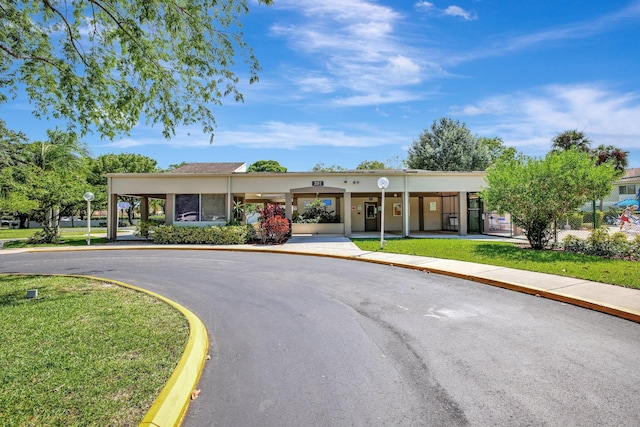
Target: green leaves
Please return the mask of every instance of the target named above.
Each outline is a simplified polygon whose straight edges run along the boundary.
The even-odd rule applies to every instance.
[[[409,149],[407,163],[410,168],[439,171],[464,171],[485,170],[491,162],[490,150],[488,144],[481,144],[470,132],[464,123],[443,117],[439,121],[434,120],[430,130],[425,130]]]
[[[591,200],[602,198],[608,194],[617,175],[613,164],[607,163],[596,166],[596,160],[587,152],[576,149],[551,153],[541,159],[519,155],[514,157],[504,156],[493,166],[488,169],[486,179],[488,188],[482,190],[481,195],[488,210],[511,213],[514,224],[524,229],[532,247],[540,249],[546,245],[547,236],[544,232],[552,222],[560,219],[564,214],[576,209]]]
[[[239,18],[248,12],[247,0],[197,0],[186,2],[171,0],[116,0],[108,2],[101,0],[79,0],[71,2],[51,0],[43,2],[1,2],[3,17],[0,23],[0,73],[5,77],[0,83],[0,101],[6,99],[6,93],[15,93],[22,84],[34,105],[34,115],[41,117],[67,118],[70,126],[82,135],[94,129],[107,138],[127,132],[143,118],[149,123],[161,125],[167,139],[173,135],[177,126],[200,123],[204,132],[213,133],[216,124],[210,104],[219,104],[229,95],[237,102],[242,101],[242,94],[238,91],[235,58],[241,56],[249,70],[249,83],[257,81],[260,67],[251,50],[244,41]],[[271,4],[273,0],[258,0],[263,4]]]

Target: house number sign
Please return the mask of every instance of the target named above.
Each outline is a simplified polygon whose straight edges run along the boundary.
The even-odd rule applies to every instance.
[[[324,186],[324,181],[312,181],[312,186]]]

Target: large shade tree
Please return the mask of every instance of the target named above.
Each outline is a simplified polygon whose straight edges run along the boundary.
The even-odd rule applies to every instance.
[[[200,123],[204,132],[212,134],[216,123],[211,107],[229,96],[240,102],[243,98],[237,87],[239,82],[235,60],[237,56],[243,57],[248,68],[250,84],[258,80],[259,64],[243,37],[240,24],[240,17],[248,12],[249,0],[194,0],[188,1],[162,0],[85,0],[3,1],[0,6],[0,103],[23,89],[32,102],[35,116],[65,119],[81,134],[95,128],[101,136],[112,137],[118,133],[129,131],[142,118],[161,125],[165,136],[170,137],[177,126]],[[273,0],[257,0],[258,4],[271,4]]]
[[[501,213],[510,212],[514,225],[521,227],[533,249],[542,249],[547,246],[552,236],[550,225],[557,221],[566,213],[575,210],[588,201],[603,197],[611,191],[612,184],[618,176],[613,164],[608,162],[598,165],[596,159],[589,153],[576,149],[561,151],[551,151],[543,158],[528,157],[521,154],[512,157],[504,156],[488,169],[486,177],[487,187],[480,192],[488,210]]]
[[[409,168],[439,171],[463,171],[484,170],[491,164],[491,157],[487,146],[479,143],[476,137],[474,137],[464,123],[444,117],[433,122],[430,129],[422,132],[418,139],[414,141],[408,152],[407,164]]]

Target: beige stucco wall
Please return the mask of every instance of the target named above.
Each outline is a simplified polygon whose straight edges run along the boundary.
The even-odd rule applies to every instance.
[[[419,198],[415,195],[409,198],[409,206],[404,206],[400,215],[394,216],[394,203],[403,204],[403,197],[410,193],[461,193],[480,191],[484,183],[484,172],[461,173],[457,172],[399,171],[368,171],[360,173],[282,173],[182,174],[108,174],[111,195],[162,195],[166,197],[167,223],[173,222],[174,194],[233,194],[255,199],[265,198],[265,195],[278,195],[278,200],[291,199],[292,192],[297,201],[297,209],[302,212],[306,200],[314,200],[316,191],[323,198],[330,198],[336,214],[340,215],[346,234],[365,230],[364,204],[369,200],[377,202],[381,207],[381,191],[377,184],[379,177],[388,177],[389,185],[385,192],[385,230],[402,232],[404,226],[412,230],[420,230]],[[442,199],[438,196],[425,195],[423,210],[425,230],[442,230]],[[436,202],[436,211],[430,211],[430,202]],[[404,217],[408,212],[409,218]]]

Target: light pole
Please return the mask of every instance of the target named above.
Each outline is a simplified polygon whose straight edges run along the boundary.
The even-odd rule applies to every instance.
[[[90,245],[90,237],[91,217],[91,213],[90,204],[93,199],[94,201],[94,194],[90,192],[85,192],[83,196],[84,200],[87,201],[87,245]]]
[[[377,182],[378,187],[382,190],[381,216],[381,229],[380,244],[380,248],[383,249],[384,245],[384,223],[385,201],[385,190],[389,184],[389,180],[385,177],[380,177]]]

